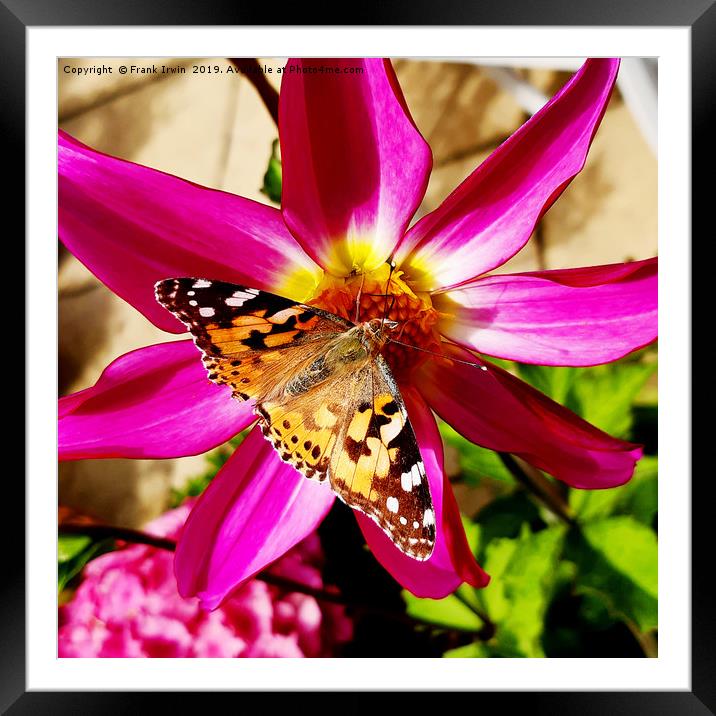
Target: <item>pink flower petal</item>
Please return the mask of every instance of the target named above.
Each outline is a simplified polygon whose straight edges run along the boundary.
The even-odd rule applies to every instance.
[[[69,250],[112,290],[139,310],[158,327],[176,333],[186,331],[185,327],[155,301],[154,283],[162,279],[181,276],[193,276],[239,283],[301,300],[310,296],[320,277],[320,270],[296,243],[286,228],[279,210],[234,195],[205,188],[155,170],[97,152],[60,131],[58,157],[59,179],[59,236]]]
[[[279,129],[283,167],[283,213],[287,224],[306,251],[324,268],[335,275],[347,275],[353,268],[370,271],[386,260],[401,237],[424,194],[432,162],[430,149],[413,123],[389,61],[380,59],[293,59],[287,64],[282,82],[279,106]],[[320,67],[337,67],[337,73],[317,72]],[[360,73],[350,72],[351,68],[361,69]]]
[[[445,360],[426,361],[415,374],[421,392],[432,409],[468,440],[492,450],[512,453],[574,487],[594,489],[618,486],[629,480],[643,450],[637,445],[613,438],[588,423],[575,414],[495,365],[482,361],[461,348],[444,345],[444,354],[485,364],[486,370]]]
[[[425,465],[434,506],[437,529],[434,551],[427,561],[419,561],[407,556],[397,549],[383,531],[369,518],[359,511],[354,512],[364,535],[376,557],[401,585],[420,597],[441,598],[451,593],[464,581],[478,587],[485,587],[489,581],[489,577],[476,562],[467,542],[456,501],[449,483],[444,476],[442,444],[435,420],[424,401],[415,389],[403,387],[402,391]]]
[[[437,209],[426,216],[410,230],[396,252],[396,260],[418,290],[432,290],[454,286],[491,270],[505,262],[525,245],[539,219],[583,166],[591,142],[608,103],[619,65],[617,59],[589,59],[551,101],[490,155]]]
[[[175,571],[180,592],[183,597],[198,596],[205,608],[214,609],[239,585],[278,558],[313,531],[329,511],[335,497],[328,486],[310,481],[281,459],[258,429],[254,429],[230,458],[195,505],[184,527],[175,556]]]
[[[433,305],[444,315],[439,324],[440,332],[451,340],[479,352],[507,359],[543,365],[586,366],[612,361],[655,340],[657,336],[657,258],[644,261],[591,268],[490,276],[473,281],[433,297]]]
[[[229,439],[255,420],[251,404],[234,400],[227,386],[219,386],[209,381],[198,350],[191,341],[179,341],[149,346],[123,355],[107,367],[94,386],[59,400],[58,451],[60,460],[91,458],[125,457],[130,458],[168,458],[198,454],[213,448]]]

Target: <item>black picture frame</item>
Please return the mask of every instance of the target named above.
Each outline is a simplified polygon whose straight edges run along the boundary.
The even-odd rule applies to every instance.
[[[713,153],[708,137],[716,125],[716,0],[601,0],[595,3],[584,0],[507,0],[465,3],[458,0],[414,0],[409,4],[368,2],[342,7],[327,3],[290,3],[280,9],[273,3],[248,5],[239,0],[201,3],[190,0],[126,0],[119,2],[81,0],[0,0],[0,90],[5,172],[14,178],[4,189],[5,206],[12,207],[19,220],[16,232],[24,229],[25,123],[25,73],[26,27],[31,26],[144,25],[266,25],[280,21],[281,25],[344,25],[609,26],[678,26],[691,28],[692,114],[692,169],[692,225],[704,223],[708,199],[713,204],[711,172]],[[524,708],[535,714],[716,714],[716,620],[710,599],[713,556],[711,533],[707,531],[711,477],[692,482],[692,658],[691,691],[608,692],[480,692],[470,708],[497,706],[501,709]],[[159,706],[171,708],[170,701],[176,698],[182,712],[206,706],[207,693],[149,694],[98,692],[27,692],[25,676],[25,562],[20,551],[10,548],[3,553],[3,577],[0,583],[0,712],[12,714],[105,714],[153,711]],[[22,483],[6,473],[5,488],[6,519],[2,521],[6,545],[12,545],[23,532],[25,491]],[[375,699],[369,692],[347,697],[345,693],[331,695],[332,708],[353,712],[374,707]],[[234,695],[234,707],[247,706],[246,695]],[[429,708],[433,695],[420,695],[422,708]],[[290,695],[285,704],[295,710],[297,695]]]

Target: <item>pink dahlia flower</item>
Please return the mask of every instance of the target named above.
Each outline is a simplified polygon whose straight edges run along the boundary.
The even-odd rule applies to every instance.
[[[401,553],[368,517],[355,513],[372,552],[403,586],[419,596],[443,597],[463,582],[482,587],[489,581],[469,550],[452,490],[444,477],[442,445],[432,410],[470,440],[492,450],[514,453],[572,486],[594,489],[627,482],[641,453],[639,446],[612,438],[475,353],[546,365],[584,366],[612,361],[654,340],[657,334],[657,259],[597,267],[510,274],[491,273],[524,246],[539,219],[581,169],[611,93],[619,65],[616,59],[589,59],[552,100],[488,157],[438,208],[409,226],[426,188],[432,153],[412,120],[390,62],[381,59],[331,60],[332,65],[362,67],[364,72],[328,75],[300,70],[326,60],[290,60],[280,91],[279,130],[283,168],[283,198],[280,210],[96,152],[62,132],[59,138],[59,230],[62,241],[97,277],[159,327],[176,334],[187,329],[154,300],[154,283],[168,277],[195,276],[243,284],[316,305],[351,319],[361,285],[361,320],[383,315],[385,289],[390,257],[394,262],[390,318],[402,324],[402,340],[441,355],[390,345],[386,357],[401,387],[426,468],[436,515],[436,544],[431,558],[421,563]],[[210,383],[191,340],[149,346],[116,359],[92,387],[60,400],[59,458],[167,458],[198,454],[220,444],[255,421],[251,405],[229,399],[228,387]],[[196,595],[210,608],[313,531],[335,499],[328,486],[313,483],[283,462],[255,428],[212,482],[191,513],[176,553],[175,570],[181,595]],[[481,361],[484,371],[458,360]]]
[[[337,644],[350,640],[353,626],[341,606],[317,602],[312,596],[295,593],[287,594],[261,581],[249,580],[213,613],[202,609],[198,598],[184,599],[178,593],[172,565],[173,555],[165,549],[136,545],[98,557],[85,568],[82,582],[72,600],[59,609],[58,656],[63,657],[304,657],[331,656]],[[282,557],[271,569],[273,573],[316,588],[322,588],[321,564],[323,556],[318,536],[313,533]],[[147,527],[149,534],[177,538],[194,502],[188,500],[182,506],[163,515]]]

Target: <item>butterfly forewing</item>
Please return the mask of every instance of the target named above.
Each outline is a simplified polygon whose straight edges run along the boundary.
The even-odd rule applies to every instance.
[[[229,385],[237,399],[255,401],[263,433],[282,459],[313,480],[330,480],[331,487],[344,502],[371,517],[402,551],[417,559],[428,559],[435,542],[435,517],[425,470],[402,397],[386,362],[362,342],[360,328],[333,314],[255,289],[206,279],[182,278],[159,282],[156,286],[157,299],[187,326],[201,352],[211,381]]]
[[[155,287],[157,299],[188,327],[197,346],[201,349],[209,377],[213,382],[230,385],[235,397],[243,400],[258,399],[282,384],[297,366],[296,358],[304,362],[320,355],[326,342],[346,330],[351,324],[338,317],[273,294],[224,282],[192,278],[178,278],[158,282]]]

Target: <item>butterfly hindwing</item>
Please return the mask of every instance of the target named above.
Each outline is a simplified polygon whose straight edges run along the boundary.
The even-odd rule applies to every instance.
[[[427,559],[432,552],[435,540],[435,524],[434,511],[425,469],[403,399],[390,370],[380,354],[371,359],[370,375],[349,414],[343,437],[332,454],[330,475],[332,487],[344,502],[360,510],[373,519],[402,551],[418,559]]]
[[[311,479],[323,481],[329,477],[331,458],[344,431],[352,402],[351,398],[367,374],[367,365],[356,371],[343,371],[329,360],[323,367],[324,376],[320,383],[303,392],[295,394],[285,394],[257,403],[257,412],[261,419],[263,434],[274,446],[282,459]]]
[[[265,401],[257,406],[264,434],[273,444],[282,459],[310,478],[322,481],[329,477],[331,486],[343,502],[371,517],[402,551],[417,559],[427,559],[432,552],[435,539],[434,511],[424,466],[403,400],[387,365],[379,355],[372,357],[367,356],[349,371],[341,371],[339,367],[319,385],[303,395]]]

